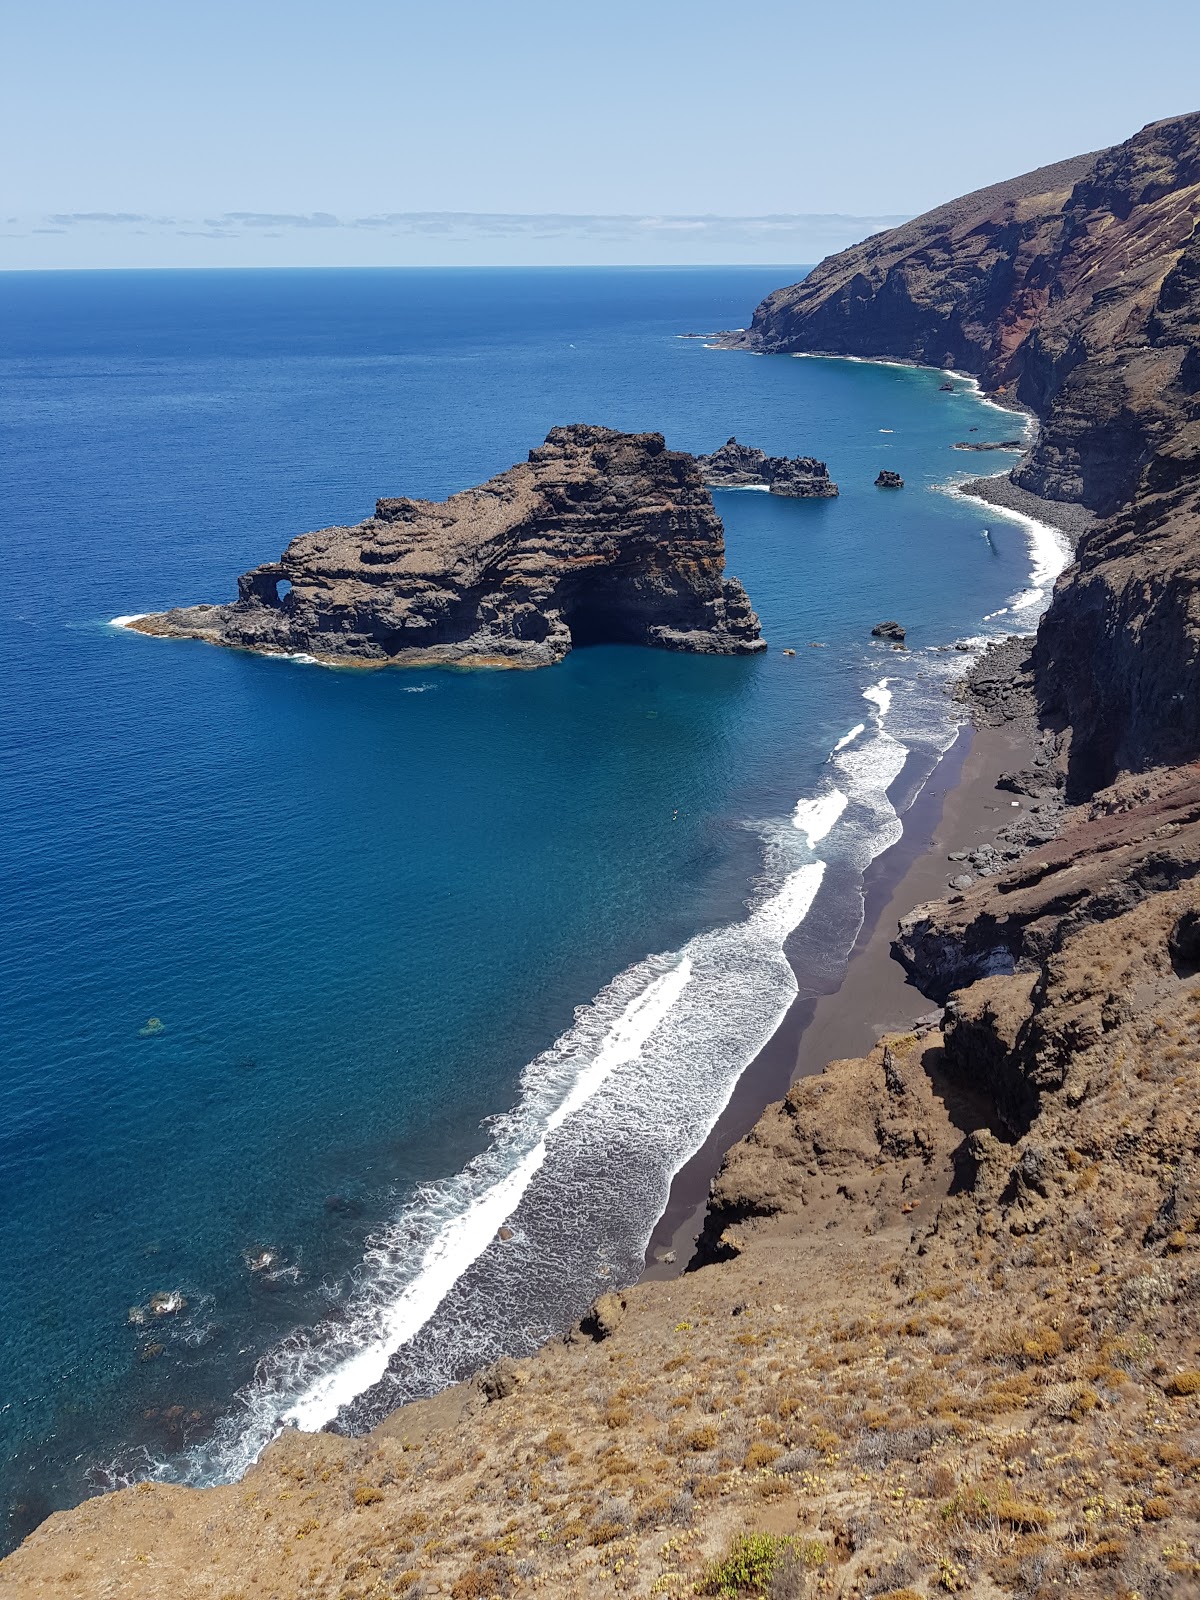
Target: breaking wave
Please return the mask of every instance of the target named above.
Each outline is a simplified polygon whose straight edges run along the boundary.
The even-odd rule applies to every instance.
[[[738,1079],[778,1026],[799,990],[785,947],[819,903],[826,907],[812,940],[836,943],[843,961],[862,922],[861,873],[903,830],[889,793],[916,745],[928,748],[928,771],[955,734],[945,698],[915,655],[862,693],[871,711],[833,748],[817,791],[799,800],[790,818],[748,824],[763,840],[760,875],[742,920],[698,933],[678,950],[651,955],[629,967],[578,1012],[572,1026],[523,1070],[517,1106],[488,1122],[488,1146],[453,1177],[421,1187],[372,1239],[351,1288],[325,1322],[298,1332],[268,1352],[211,1437],[153,1474],[204,1484],[239,1477],[282,1427],[364,1429],[405,1400],[433,1392],[504,1353],[526,1354],[583,1312],[603,1283],[634,1279],[676,1173],[702,1144],[730,1099]]]

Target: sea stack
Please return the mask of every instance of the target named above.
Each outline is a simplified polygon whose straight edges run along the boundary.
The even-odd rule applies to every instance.
[[[882,469],[875,480],[875,487],[894,489],[900,489],[904,487],[904,481],[900,474],[888,469]]]
[[[839,495],[838,485],[830,478],[826,463],[810,457],[769,457],[762,449],[741,444],[732,436],[726,443],[714,452],[697,458],[705,484],[711,488],[766,487],[771,494],[794,498],[833,498]]]
[[[327,664],[386,665],[543,666],[561,660],[575,644],[622,642],[710,654],[750,654],[767,648],[741,582],[725,576],[724,530],[693,456],[668,450],[660,433],[629,434],[591,425],[555,427],[522,464],[440,503],[397,497],[377,500],[374,516],[354,527],[332,527],[295,538],[280,557],[240,576],[236,603],[181,608],[138,618],[128,625],[143,633],[189,638],[271,654],[305,654]]]

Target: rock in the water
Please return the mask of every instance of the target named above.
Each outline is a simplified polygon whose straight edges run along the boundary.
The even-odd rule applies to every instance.
[[[800,498],[829,498],[839,496],[838,485],[830,479],[826,463],[809,457],[786,458],[769,456],[761,449],[741,444],[733,436],[714,453],[696,458],[708,487],[767,487],[773,495]]]
[[[1018,451],[1023,449],[1023,441],[1019,439],[1010,439],[1002,441],[994,442],[964,441],[956,442],[952,448],[961,451],[985,452],[990,451]]]
[[[145,633],[193,638],[273,654],[303,654],[327,663],[540,666],[558,661],[576,644],[626,642],[701,653],[748,654],[767,648],[742,584],[724,575],[724,530],[693,456],[666,450],[662,436],[578,425],[553,429],[527,460],[482,485],[436,503],[402,498],[378,500],[374,517],[354,527],[335,527],[297,537],[277,560],[239,577],[236,603],[190,607],[141,618],[129,625]]]
[[[904,482],[900,474],[892,470],[884,469],[879,472],[874,486],[895,489],[904,488]]]
[[[947,381],[938,386],[941,392],[955,392],[955,386],[951,381]]]
[[[874,626],[871,630],[872,637],[899,642],[903,642],[906,637],[906,628],[896,621],[884,621]]]

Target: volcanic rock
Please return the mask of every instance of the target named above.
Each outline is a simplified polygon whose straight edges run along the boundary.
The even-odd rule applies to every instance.
[[[896,621],[884,621],[874,626],[871,630],[872,637],[899,642],[903,642],[906,637],[906,628]]]
[[[875,486],[892,489],[900,489],[904,487],[903,478],[893,470],[883,469],[879,473],[875,481]]]
[[[904,360],[967,371],[1041,415],[1044,427],[1016,481],[1051,499],[1077,500],[1106,516],[1131,497],[1148,458],[1187,420],[1200,377],[1195,337],[1200,278],[1200,113],[1151,124],[1119,147],[1063,161],[958,199],[825,260],[800,283],[773,292],[757,309],[750,329],[725,341],[765,351],[818,352]]]
[[[724,575],[724,531],[693,457],[666,449],[661,434],[628,434],[601,427],[576,425],[553,429],[528,459],[487,482],[437,503],[396,497],[377,500],[375,516],[354,527],[332,527],[295,538],[279,559],[242,574],[233,604],[193,606],[141,618],[129,625],[144,633],[192,638],[272,654],[304,654],[331,664],[440,664],[540,667],[560,660],[576,644],[623,642],[701,653],[750,654],[767,648],[742,584]]]
[[[772,494],[797,498],[829,498],[839,496],[838,486],[831,480],[825,463],[810,457],[785,458],[768,456],[762,449],[741,444],[732,437],[715,452],[697,458],[705,484],[711,487],[767,487]]]
[[[957,450],[978,452],[1019,450],[1024,447],[1021,439],[1009,439],[1004,441],[992,442],[981,442],[977,441],[957,442],[951,447]]]

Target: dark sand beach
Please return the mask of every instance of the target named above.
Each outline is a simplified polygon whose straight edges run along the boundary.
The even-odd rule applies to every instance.
[[[685,1269],[702,1222],[710,1183],[726,1150],[750,1130],[767,1104],[782,1097],[795,1078],[821,1071],[829,1061],[866,1054],[883,1033],[904,1029],[932,1008],[890,952],[899,919],[918,905],[946,895],[949,879],[960,867],[948,860],[949,853],[988,844],[1016,814],[1012,794],[995,787],[1001,773],[1028,765],[1029,740],[1018,722],[996,727],[964,727],[903,818],[903,837],[871,863],[864,880],[864,920],[837,988],[813,997],[811,975],[796,969],[801,991],[771,1039],[740,1078],[731,1100],[704,1144],[674,1178],[668,1203],[647,1248],[645,1279],[670,1278]],[[907,774],[902,773],[893,788],[903,791]]]

